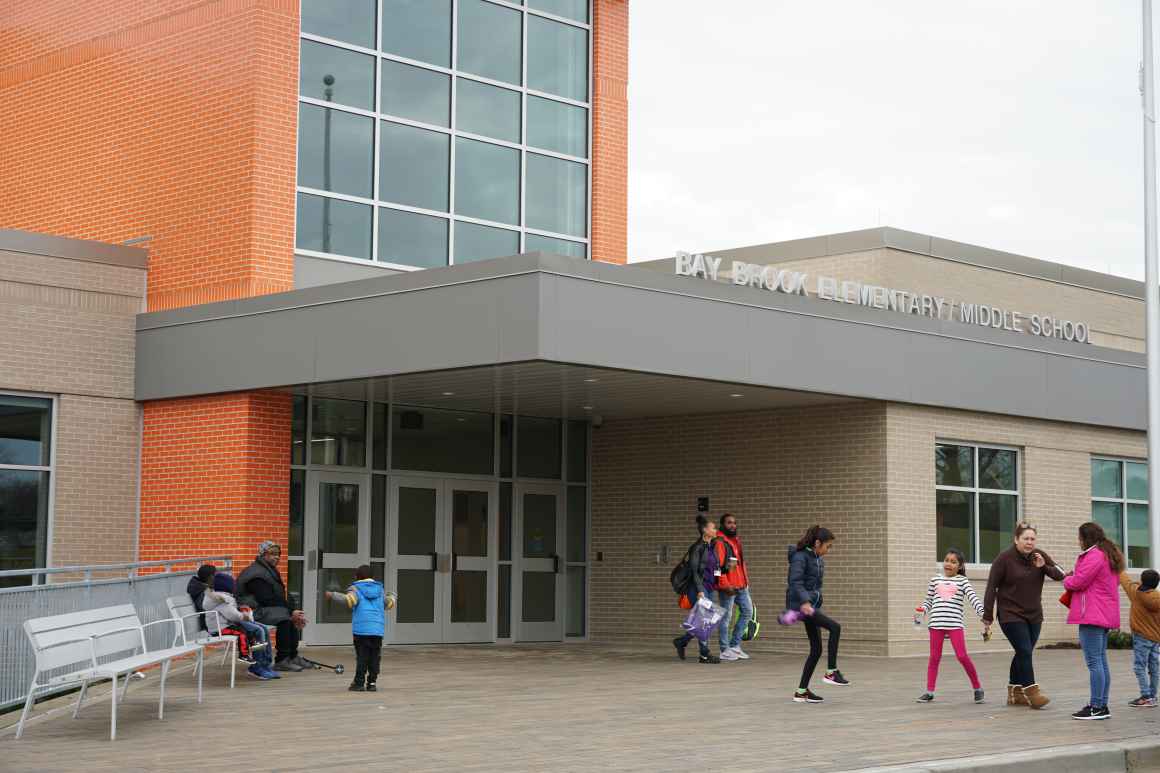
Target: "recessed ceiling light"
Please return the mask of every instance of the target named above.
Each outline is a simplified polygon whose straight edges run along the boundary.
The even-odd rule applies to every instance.
[[[586,411],[591,411],[594,407],[589,405],[585,405],[581,407],[583,408],[582,409]]]
[[[594,378],[586,378],[585,380],[584,378],[584,383],[598,383],[600,379]]]
[[[740,398],[744,396],[743,394],[739,393],[731,393],[730,396],[732,398]]]
[[[455,393],[451,391],[445,391],[441,393],[444,396],[454,396]]]

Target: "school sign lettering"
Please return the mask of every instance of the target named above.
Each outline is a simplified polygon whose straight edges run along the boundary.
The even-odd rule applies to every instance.
[[[976,303],[819,275],[812,281],[813,293],[809,289],[809,275],[805,272],[784,269],[776,266],[732,261],[731,274],[733,284],[822,300],[975,325],[1080,343],[1090,343],[1089,326],[1085,323],[1061,319],[1050,314],[1025,313],[984,303]],[[677,275],[720,281],[722,259],[708,255],[677,252],[675,271]]]

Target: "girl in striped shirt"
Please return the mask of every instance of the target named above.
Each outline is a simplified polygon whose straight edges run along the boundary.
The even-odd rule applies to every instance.
[[[966,650],[964,627],[964,599],[969,600],[977,615],[982,619],[984,607],[965,575],[965,562],[963,554],[959,550],[952,548],[947,551],[943,564],[943,574],[931,578],[923,605],[929,621],[930,653],[927,674],[927,690],[916,700],[921,703],[928,703],[934,700],[935,687],[945,638],[949,638],[957,659],[964,669],[973,688],[975,703],[983,703],[984,695],[975,667]]]

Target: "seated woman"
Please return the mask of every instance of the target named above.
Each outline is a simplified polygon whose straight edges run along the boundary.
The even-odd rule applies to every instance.
[[[253,563],[240,573],[237,583],[239,600],[253,609],[255,621],[276,628],[276,656],[275,669],[279,671],[299,671],[312,666],[297,654],[301,630],[307,624],[303,611],[295,608],[287,594],[285,585],[277,566],[281,557],[281,546],[272,541],[263,541],[258,548],[258,554]]]

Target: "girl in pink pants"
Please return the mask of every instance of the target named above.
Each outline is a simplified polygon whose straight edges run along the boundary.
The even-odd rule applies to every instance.
[[[934,700],[936,683],[945,639],[949,637],[957,659],[964,669],[973,689],[974,703],[983,703],[984,695],[976,670],[966,650],[964,627],[964,601],[969,601],[980,619],[984,611],[983,605],[965,575],[965,561],[962,552],[952,548],[947,551],[943,564],[943,574],[931,578],[923,608],[928,617],[930,644],[926,691],[916,699],[921,703],[928,703]]]

